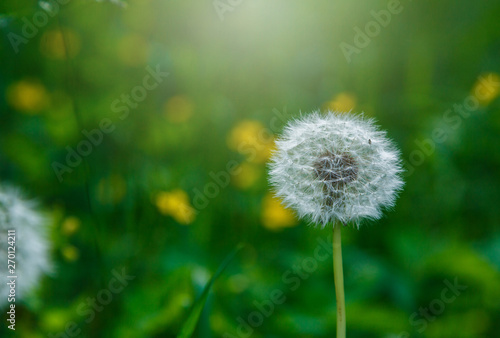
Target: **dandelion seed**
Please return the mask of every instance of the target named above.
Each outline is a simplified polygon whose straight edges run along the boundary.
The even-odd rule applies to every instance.
[[[350,223],[358,227],[363,219],[379,219],[384,209],[393,206],[398,192],[402,189],[403,183],[401,176],[402,169],[399,152],[387,137],[385,132],[378,129],[373,120],[347,113],[329,112],[325,115],[315,112],[291,122],[286,126],[282,136],[276,142],[276,150],[271,157],[270,172],[270,182],[274,186],[276,195],[283,200],[285,205],[297,211],[299,217],[304,217],[324,227],[331,222],[333,229],[333,260],[337,307],[337,337],[345,338],[346,329],[340,225]]]
[[[16,300],[22,298],[37,285],[42,275],[50,271],[49,256],[49,245],[46,236],[46,222],[40,213],[36,210],[33,202],[23,199],[18,191],[12,188],[8,188],[0,187],[0,257],[8,258],[8,242],[12,242],[12,238],[8,238],[8,230],[15,230],[15,258],[11,261],[15,262],[15,270],[8,266],[7,262],[0,265],[0,274],[2,278],[2,283],[0,283],[0,294],[5,295],[9,294],[9,286],[5,283],[13,273],[17,276],[16,281]],[[7,301],[7,297],[0,297],[0,307],[4,306]]]
[[[275,188],[276,195],[284,200],[285,205],[297,211],[299,215],[323,226],[338,221],[345,224],[350,222],[358,227],[363,219],[377,219],[381,217],[383,209],[393,206],[396,197],[403,185],[401,175],[402,169],[398,151],[387,137],[385,132],[379,130],[374,124],[373,120],[350,114],[329,112],[326,116],[316,112],[288,124],[282,136],[276,142],[277,148],[271,159],[270,181]]]

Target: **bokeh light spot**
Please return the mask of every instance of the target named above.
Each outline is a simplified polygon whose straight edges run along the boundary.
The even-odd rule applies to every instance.
[[[168,192],[162,191],[156,196],[155,203],[160,213],[173,217],[178,223],[182,224],[187,225],[193,222],[196,214],[195,209],[190,205],[189,198],[186,192],[180,189],[176,189]]]
[[[327,102],[324,106],[324,110],[329,110],[343,112],[348,112],[353,109],[354,109],[357,103],[356,97],[353,94],[345,92],[342,92],[337,95],[331,100]]]
[[[7,100],[10,106],[19,111],[27,114],[34,115],[46,108],[49,102],[49,96],[44,86],[39,81],[26,79],[17,82],[9,86],[7,90]]]
[[[283,206],[280,200],[271,194],[267,194],[263,199],[262,208],[262,212],[261,217],[263,226],[270,230],[276,231],[280,230],[284,228],[296,226],[298,224],[293,212]]]
[[[479,102],[482,106],[486,106],[490,104],[493,100],[499,96],[500,92],[500,75],[495,73],[487,73],[480,76],[474,85],[472,89],[472,94]]]
[[[263,163],[269,158],[274,145],[274,139],[272,133],[261,124],[260,122],[251,120],[244,120],[236,125],[230,132],[227,139],[227,143],[229,148],[246,156],[246,160],[250,162]]]
[[[61,250],[62,255],[65,260],[71,262],[76,261],[79,257],[80,254],[78,249],[75,246],[71,245],[65,245]]]
[[[61,226],[61,230],[64,235],[68,236],[74,234],[79,229],[81,225],[81,221],[76,217],[72,216],[68,216],[70,217],[65,218]]]

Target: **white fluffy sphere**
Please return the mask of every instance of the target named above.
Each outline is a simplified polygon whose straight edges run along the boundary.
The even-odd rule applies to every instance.
[[[1,280],[0,287],[0,307],[3,307],[7,302],[7,297],[11,288],[6,283],[11,280],[8,264],[9,245],[8,230],[15,230],[15,258],[11,260],[15,261],[15,268],[14,275],[17,276],[16,281],[15,295],[16,303],[39,282],[41,275],[49,270],[49,247],[46,236],[45,222],[40,213],[36,210],[33,202],[27,201],[21,198],[19,192],[12,188],[6,188],[0,187],[0,260],[0,276]]]
[[[282,199],[285,205],[297,211],[300,217],[305,217],[324,226],[330,222],[353,223],[358,227],[362,219],[377,219],[381,217],[383,209],[394,205],[395,200],[404,183],[401,177],[402,168],[399,151],[386,136],[386,132],[378,129],[373,120],[347,113],[329,112],[325,114],[316,112],[292,121],[286,126],[282,135],[276,142],[277,148],[271,159],[270,170],[270,182],[274,186],[276,195]]]

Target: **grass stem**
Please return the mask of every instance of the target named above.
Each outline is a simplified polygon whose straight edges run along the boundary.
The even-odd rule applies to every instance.
[[[336,294],[337,312],[337,338],[346,338],[346,319],[345,306],[344,287],[343,270],[342,259],[341,236],[341,230],[342,224],[337,222],[334,226],[333,233],[333,258],[334,278]]]

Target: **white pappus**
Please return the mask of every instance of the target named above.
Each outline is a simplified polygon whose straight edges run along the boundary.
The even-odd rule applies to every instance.
[[[0,265],[0,276],[2,280],[0,287],[0,307],[4,306],[8,301],[8,296],[11,288],[6,282],[14,279],[9,277],[15,274],[15,301],[17,302],[38,283],[43,273],[49,272],[50,268],[49,257],[49,246],[46,231],[46,221],[39,211],[35,209],[35,203],[22,198],[19,191],[14,188],[0,186],[0,256],[3,261]],[[15,237],[8,231],[15,230]],[[13,245],[16,249],[9,250]],[[9,253],[15,254],[9,257]],[[8,258],[12,258],[8,263]]]
[[[383,209],[393,206],[398,193],[404,184],[401,175],[402,169],[399,151],[387,137],[386,132],[379,129],[373,119],[368,119],[361,115],[329,111],[325,114],[314,112],[289,122],[276,144],[277,148],[272,155],[270,166],[270,183],[274,186],[275,194],[282,199],[285,205],[297,211],[299,217],[305,217],[317,224],[324,226],[331,222],[351,223],[358,227],[362,219],[377,219],[381,217]]]

